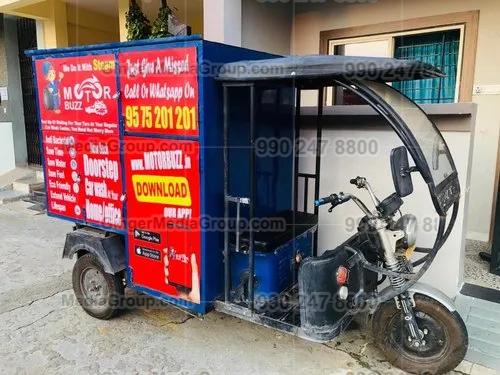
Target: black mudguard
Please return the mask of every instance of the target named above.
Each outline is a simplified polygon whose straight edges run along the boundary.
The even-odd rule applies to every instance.
[[[352,262],[353,254],[345,249],[345,245],[357,248],[367,255],[374,252],[369,242],[362,236],[355,236],[334,250],[327,251],[319,257],[306,259],[300,267],[298,279],[301,327],[305,334],[312,339],[318,341],[328,341],[333,339],[347,327],[351,321],[354,313],[361,308],[360,304],[368,294],[376,288],[377,276],[374,272],[364,270],[358,262]],[[350,271],[346,286],[349,292],[346,300],[339,299],[338,293],[341,286],[337,284],[337,271],[340,266],[346,267]]]
[[[67,234],[63,254],[63,258],[72,258],[75,254],[88,253],[94,254],[100,261],[106,273],[115,274],[125,269],[126,265],[125,249],[123,237],[119,235],[101,231],[90,228],[81,228]]]

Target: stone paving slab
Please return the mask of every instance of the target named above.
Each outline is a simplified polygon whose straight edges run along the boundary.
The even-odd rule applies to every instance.
[[[171,306],[159,306],[153,309],[138,308],[125,312],[113,320],[102,321],[89,317],[75,302],[70,279],[72,262],[60,258],[65,235],[71,228],[71,224],[28,210],[29,203],[17,202],[0,207],[0,271],[3,277],[0,287],[0,360],[3,374],[141,374],[148,373],[189,375],[194,374],[399,374],[404,373],[390,366],[372,342],[371,336],[357,329],[349,330],[337,340],[324,345],[310,342],[212,311],[201,320]],[[487,374],[489,370],[464,361],[457,370],[457,374]],[[129,291],[129,296],[141,299],[134,293]]]

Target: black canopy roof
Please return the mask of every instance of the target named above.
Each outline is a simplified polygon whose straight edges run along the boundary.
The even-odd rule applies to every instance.
[[[218,79],[227,82],[250,82],[270,80],[276,81],[301,80],[311,83],[315,81],[342,78],[388,82],[433,78],[445,76],[440,70],[432,65],[414,60],[401,60],[392,58],[362,57],[327,55],[309,55],[307,56],[292,56],[262,60],[241,61],[224,64],[219,73]]]

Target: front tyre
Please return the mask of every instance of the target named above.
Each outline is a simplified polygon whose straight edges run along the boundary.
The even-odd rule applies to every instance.
[[[78,258],[74,266],[72,276],[73,288],[78,301],[84,310],[90,315],[96,318],[106,320],[115,316],[119,311],[120,304],[123,298],[124,292],[124,286],[122,278],[119,274],[114,275],[106,273],[97,257],[89,253]]]
[[[389,362],[407,372],[418,374],[440,374],[448,372],[457,367],[465,357],[468,345],[468,335],[465,325],[457,311],[452,312],[435,300],[427,296],[415,294],[414,299],[416,305],[413,310],[420,331],[424,334],[423,344],[416,348],[412,343],[405,326],[403,312],[397,308],[394,301],[388,301],[380,305],[373,317],[372,325],[375,342],[385,355]]]

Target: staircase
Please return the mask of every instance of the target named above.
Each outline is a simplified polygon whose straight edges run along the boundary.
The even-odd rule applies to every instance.
[[[469,346],[466,358],[469,362],[480,364],[496,370],[500,370],[500,290],[486,288],[469,284],[465,284],[460,293],[456,298],[455,304],[466,325],[469,336]]]
[[[9,172],[0,176],[0,204],[5,204],[24,199],[28,199],[40,203],[45,203],[45,195],[43,174],[42,170],[29,168],[17,168]]]

